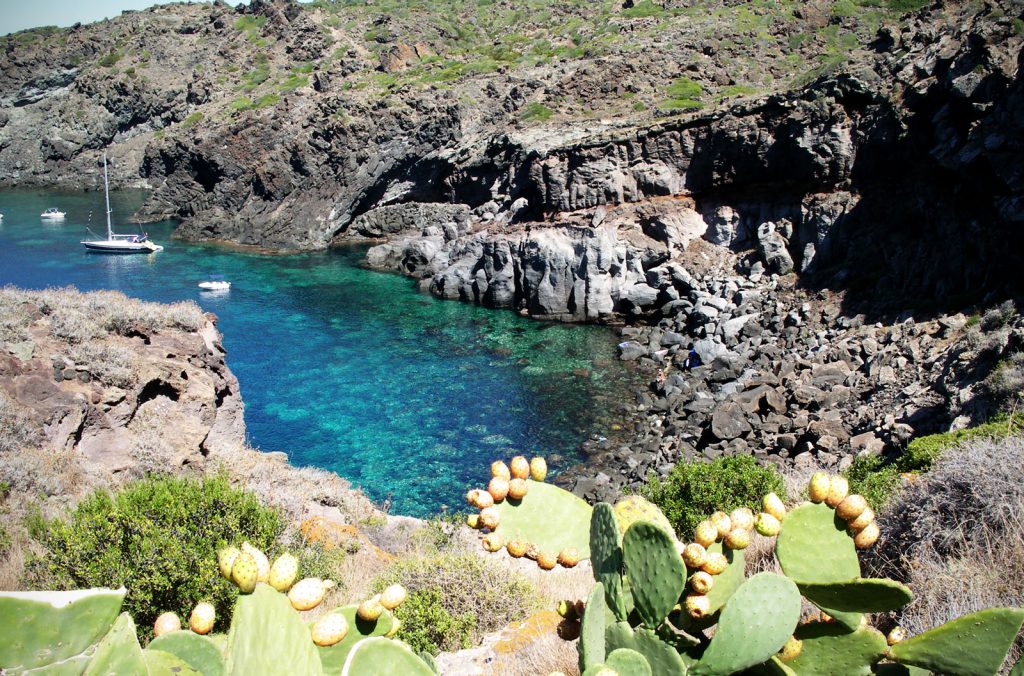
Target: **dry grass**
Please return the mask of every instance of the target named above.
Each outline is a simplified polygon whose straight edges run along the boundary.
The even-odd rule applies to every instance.
[[[537,639],[522,649],[495,663],[492,672],[495,676],[535,676],[560,672],[566,676],[579,676],[577,641],[566,641],[553,634],[548,634]]]
[[[0,390],[0,458],[9,453],[12,454],[18,451],[24,446],[37,443],[40,436],[40,428],[31,418],[28,411],[13,400],[2,390]]]

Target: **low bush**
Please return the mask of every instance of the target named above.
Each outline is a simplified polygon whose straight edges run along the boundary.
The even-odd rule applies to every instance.
[[[467,648],[478,643],[483,635],[505,626],[510,622],[521,619],[540,606],[541,600],[536,588],[520,575],[486,561],[474,552],[455,556],[442,554],[413,557],[396,562],[372,586],[377,593],[391,584],[400,583],[409,591],[409,598],[395,611],[402,624],[399,637],[418,651],[425,650],[431,653]]]
[[[733,456],[719,458],[708,463],[690,462],[677,464],[663,481],[653,475],[639,493],[660,507],[672,524],[679,538],[691,538],[698,523],[720,508],[727,511],[742,507],[760,510],[763,495],[773,491],[785,499],[786,495],[783,478],[773,466],[761,466],[752,456]]]

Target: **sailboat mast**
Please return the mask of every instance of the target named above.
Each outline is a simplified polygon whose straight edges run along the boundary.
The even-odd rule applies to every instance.
[[[109,199],[109,187],[107,169],[107,158],[105,152],[103,156],[104,166],[104,183],[105,189],[106,211],[107,235],[107,240],[113,240],[111,220],[111,211]]]

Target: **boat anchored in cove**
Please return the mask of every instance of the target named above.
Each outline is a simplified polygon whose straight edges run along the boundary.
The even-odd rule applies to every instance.
[[[112,232],[111,213],[109,197],[109,186],[107,170],[107,160],[105,152],[103,157],[107,234],[106,239],[101,239],[89,230],[98,239],[82,241],[81,243],[89,252],[100,253],[150,253],[163,250],[163,247],[150,241],[145,233],[135,234],[119,234]]]

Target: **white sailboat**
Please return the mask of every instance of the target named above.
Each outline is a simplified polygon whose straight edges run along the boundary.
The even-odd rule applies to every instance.
[[[117,234],[113,232],[111,222],[111,213],[109,198],[109,189],[106,154],[103,155],[107,234],[106,239],[99,239],[83,241],[81,243],[89,252],[104,253],[149,253],[163,250],[162,246],[149,241],[145,233],[137,234]]]

